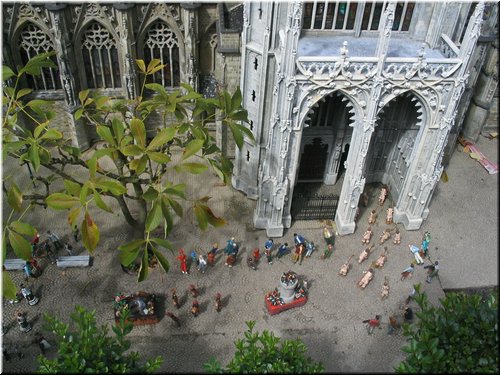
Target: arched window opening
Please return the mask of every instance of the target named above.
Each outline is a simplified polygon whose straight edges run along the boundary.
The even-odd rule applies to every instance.
[[[55,50],[54,49],[53,45],[47,34],[42,31],[39,27],[32,23],[28,23],[21,32],[19,38],[19,42],[22,65],[26,65],[29,60],[39,54]],[[42,68],[42,74],[38,76],[26,75],[27,82],[29,87],[36,91],[43,90],[47,91],[60,89],[62,88],[59,76],[59,72],[58,68]],[[52,58],[53,62],[58,66],[55,54]]]
[[[113,38],[110,32],[97,22],[93,22],[88,28],[83,35],[82,40],[82,48],[83,60],[86,77],[86,84],[88,88],[121,88],[121,77],[116,42]]]
[[[164,22],[155,22],[147,32],[146,37],[144,51],[144,56],[146,64],[153,59],[159,59],[164,68],[158,71],[152,75],[148,76],[148,83],[157,83],[163,86],[172,88],[180,86],[180,76],[179,47],[178,40],[174,32]]]

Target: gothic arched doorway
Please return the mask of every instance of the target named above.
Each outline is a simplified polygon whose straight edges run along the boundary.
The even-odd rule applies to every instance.
[[[311,108],[309,117],[305,119],[301,143],[300,154],[291,209],[293,219],[333,219],[335,212],[341,187],[338,181],[344,170],[344,163],[347,158],[353,129],[348,125],[355,120],[351,102],[342,93],[336,92],[321,99]]]

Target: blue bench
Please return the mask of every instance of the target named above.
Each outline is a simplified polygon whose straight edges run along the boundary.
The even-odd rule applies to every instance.
[[[24,267],[26,263],[26,261],[22,259],[5,259],[4,262],[4,266],[6,270],[23,270]]]
[[[82,255],[80,256],[61,256],[56,259],[57,265],[57,266],[62,268],[73,267],[86,267],[90,265],[90,256],[88,255]]]

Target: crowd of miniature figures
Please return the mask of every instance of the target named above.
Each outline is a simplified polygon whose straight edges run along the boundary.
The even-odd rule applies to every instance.
[[[284,305],[284,301],[280,296],[280,294],[277,288],[270,292],[266,295],[266,298],[273,306]]]

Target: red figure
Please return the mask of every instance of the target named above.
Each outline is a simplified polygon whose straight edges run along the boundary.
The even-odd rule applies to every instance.
[[[185,254],[183,249],[182,248],[179,250],[179,254],[176,258],[180,260],[180,267],[181,271],[183,274],[187,274],[187,258]]]
[[[255,262],[258,262],[260,258],[260,252],[259,248],[255,248],[253,252],[253,257]]]
[[[207,261],[208,265],[213,266],[215,261],[215,253],[209,252],[207,255]]]

